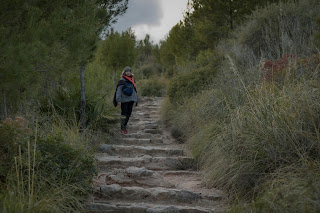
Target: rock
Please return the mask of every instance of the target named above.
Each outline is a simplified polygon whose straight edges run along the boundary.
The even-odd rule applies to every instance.
[[[156,207],[147,209],[146,213],[179,213],[179,209],[177,207],[171,206],[158,206]]]
[[[177,194],[177,192],[173,190],[169,190],[162,188],[156,188],[151,191],[151,195],[154,200],[171,200],[175,199],[175,197]]]
[[[109,197],[107,198],[116,197],[121,197],[121,191],[122,187],[118,184],[114,184],[110,185],[106,185],[100,186],[100,190],[104,197]]]
[[[121,193],[122,191],[123,198],[131,200],[139,200],[144,199],[150,196],[151,194],[149,190],[139,187],[123,187]]]
[[[111,145],[105,144],[101,144],[99,147],[98,151],[101,152],[105,153],[112,154],[113,150],[113,146]]]
[[[130,184],[134,183],[134,180],[133,180],[125,175],[125,174],[120,173],[116,175],[109,175],[107,178],[107,183],[109,182],[113,183],[122,184]]]
[[[150,170],[148,170],[144,167],[140,168],[136,167],[130,167],[128,168],[127,169],[127,175],[130,177],[136,178],[147,177],[152,176],[153,172]]]
[[[200,194],[185,190],[181,190],[181,192],[180,190],[176,197],[177,201],[191,204],[196,202],[201,198]]]

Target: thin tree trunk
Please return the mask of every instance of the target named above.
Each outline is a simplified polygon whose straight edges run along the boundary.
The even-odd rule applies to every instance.
[[[82,65],[80,69],[80,81],[81,87],[80,91],[81,95],[80,106],[80,129],[83,130],[86,128],[86,116],[85,109],[86,105],[85,92],[85,65]]]
[[[115,90],[116,88],[115,80],[116,74],[116,70],[114,70],[113,81],[113,86]]]
[[[63,80],[61,75],[60,74],[59,81],[59,92],[61,92],[61,88],[63,87]]]
[[[4,119],[6,119],[8,117],[7,104],[5,91],[3,89],[2,93],[3,91],[3,97],[4,111]]]
[[[34,105],[33,104],[33,89],[31,84],[30,86],[30,106]]]
[[[0,101],[0,121],[2,118],[2,103]]]
[[[233,10],[231,7],[229,11],[230,19],[230,27],[232,31],[233,29]]]
[[[54,82],[51,78],[50,80],[50,94],[52,94],[54,90]]]

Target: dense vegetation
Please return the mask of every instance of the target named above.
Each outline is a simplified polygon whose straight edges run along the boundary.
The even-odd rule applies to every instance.
[[[92,178],[95,173],[92,144],[98,139],[97,130],[109,131],[112,123],[111,111],[103,96],[88,85],[86,95],[84,90],[80,90],[80,71],[90,70],[86,67],[94,58],[95,50],[101,34],[115,21],[116,16],[126,12],[128,1],[124,0],[107,1],[103,0],[67,1],[38,1],[8,1],[1,2],[0,29],[0,89],[1,93],[0,114],[0,212],[83,212],[83,201],[90,191]],[[80,92],[86,99],[86,104],[80,103]],[[80,118],[84,116],[85,125],[80,128]],[[86,114],[80,113],[83,106]]]
[[[172,28],[167,37],[158,44],[151,43],[149,34],[139,42],[130,28],[120,34],[109,27],[127,8],[127,0],[43,1],[8,1],[0,4],[0,51],[1,55],[0,68],[0,204],[0,212],[83,212],[83,201],[90,190],[90,182],[95,172],[92,152],[99,139],[110,140],[118,113],[111,104],[114,88],[124,66],[133,67],[139,95],[160,96],[167,94],[163,115],[164,121],[171,127],[173,135],[181,142],[186,143],[204,173],[204,181],[207,185],[225,190],[230,196],[232,203],[232,212],[320,212],[320,155],[319,151],[320,137],[320,78],[319,74],[320,54],[320,4],[318,0],[279,1],[275,0],[227,0],[191,0],[183,20]]]
[[[319,72],[320,56],[319,36],[320,28],[319,18],[320,2],[315,0],[305,0],[281,2],[275,1],[240,1],[225,1],[193,0],[189,6],[192,12],[187,12],[184,21],[173,27],[168,36],[161,44],[160,53],[164,65],[174,78],[170,80],[166,105],[162,116],[167,124],[171,126],[173,135],[187,144],[205,174],[204,181],[210,186],[228,191],[233,204],[232,212],[318,212],[320,208],[319,203],[320,189],[319,174],[320,155],[319,151],[320,139]]]
[[[119,114],[112,104],[114,87],[120,76],[121,70],[126,66],[133,66],[137,79],[141,79],[139,94],[160,96],[165,94],[165,83],[161,76],[163,69],[159,62],[159,46],[152,43],[148,34],[143,41],[137,41],[133,32],[129,29],[123,33],[114,32],[111,27],[117,17],[127,10],[128,0],[42,1],[10,1],[1,2],[0,9],[0,54],[0,179],[0,212],[84,212],[84,200],[91,191],[91,181],[95,173],[93,153],[97,144],[102,140],[108,142],[114,134],[114,128]]]

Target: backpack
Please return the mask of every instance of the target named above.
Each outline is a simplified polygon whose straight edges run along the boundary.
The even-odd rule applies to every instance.
[[[133,89],[134,91],[133,84],[130,82],[126,82],[123,86],[122,91],[125,95],[130,96],[133,94]]]

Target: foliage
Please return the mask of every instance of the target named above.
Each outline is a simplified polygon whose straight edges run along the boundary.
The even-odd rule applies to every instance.
[[[69,124],[73,124],[74,121],[79,122],[80,116],[80,91],[70,91],[64,88],[61,88],[55,92],[51,97],[45,98],[42,100],[40,108],[43,113],[48,113],[52,116],[54,115],[58,115],[64,118]],[[110,103],[108,105],[105,99],[105,96],[100,96],[99,94],[91,93],[86,93],[86,119],[88,128],[108,128],[108,123],[112,123],[114,119],[115,119],[113,115],[115,114],[113,108]]]
[[[0,160],[1,158],[0,165],[0,188],[5,181],[7,175],[11,169],[12,165],[14,165],[14,158],[18,153],[18,146],[25,148],[28,140],[30,136],[29,134],[30,130],[27,128],[25,120],[18,116],[15,120],[10,119],[6,119],[3,123],[0,123]]]
[[[217,67],[218,63],[221,57],[213,52],[210,56],[210,62],[207,60],[198,58],[198,61],[203,61],[200,63],[207,63],[207,66],[202,67],[194,70],[190,72],[183,74],[177,76],[171,80],[169,85],[167,94],[171,103],[179,103],[183,102],[186,98],[190,97],[196,94],[200,91],[209,87],[213,83],[213,79],[218,71]]]
[[[160,44],[161,45],[160,48],[159,53],[160,57],[160,61],[163,66],[167,69],[167,74],[168,72],[170,73],[169,76],[172,76],[173,72],[172,71],[174,70],[172,70],[176,63],[175,58],[175,56],[173,54],[170,50],[169,45],[167,41],[161,41]]]
[[[110,23],[114,21],[116,16],[126,11],[128,0],[123,0],[108,1],[104,0],[92,1],[89,0],[81,1],[36,0],[31,2],[26,0],[18,1],[3,1],[0,7],[1,14],[0,21],[1,34],[0,39],[1,58],[0,67],[0,77],[2,82],[0,88],[2,95],[7,96],[7,101],[4,101],[3,105],[8,105],[7,109],[12,110],[8,113],[14,114],[22,99],[31,97],[36,99],[44,93],[49,93],[49,87],[53,87],[58,81],[60,85],[65,85],[76,75],[80,65],[82,65],[92,58],[92,54],[94,50],[96,42],[99,38],[100,34]]]
[[[151,63],[147,63],[149,64],[145,64],[135,71],[135,78],[140,79],[147,79],[156,77],[160,77],[162,73],[162,66],[159,64]]]
[[[270,5],[267,7],[254,11],[253,14],[245,24],[241,27],[237,33],[237,36],[240,42],[246,45],[253,50],[254,54],[263,58],[274,60],[279,58],[283,55],[288,55],[292,54],[297,55],[311,55],[314,51],[314,47],[312,43],[312,36],[316,29],[316,24],[314,20],[318,16],[318,12],[320,8],[319,1],[315,0],[301,0],[303,1],[274,4]]]
[[[199,52],[195,62],[196,69],[189,73],[177,74],[168,89],[168,98],[163,115],[164,121],[171,126],[175,135],[187,145],[205,173],[204,181],[210,186],[222,189],[230,193],[230,197],[241,202],[233,208],[231,212],[318,212],[319,180],[319,128],[320,124],[319,91],[319,54],[312,41],[316,28],[315,18],[320,5],[318,1],[310,0],[273,4],[256,10],[248,20],[232,32],[232,37],[221,41],[213,50],[203,50]],[[188,85],[197,75],[193,79],[191,73],[204,70],[216,70],[210,86],[204,86],[203,82]],[[215,51],[222,55],[216,64],[210,65]],[[197,85],[198,90],[189,96],[185,94],[193,86]],[[174,103],[178,96],[183,98],[178,104]],[[253,203],[242,204],[249,201]]]
[[[117,72],[120,76],[119,70],[123,71],[122,70],[125,66],[133,66],[136,55],[135,45],[136,41],[135,40],[135,36],[131,30],[126,31],[121,33],[115,32],[112,29],[107,35],[105,40],[101,42],[101,48],[99,48],[97,55],[99,63],[105,66],[107,70],[111,71],[113,74],[113,84],[115,87],[115,79]]]
[[[165,95],[166,91],[166,80],[162,78],[157,77],[153,77],[155,78],[141,80],[138,82],[139,90],[142,96],[154,96],[161,97]]]
[[[89,177],[92,177],[95,172],[93,156],[88,153],[80,148],[76,149],[70,145],[65,142],[61,134],[57,133],[56,134],[48,135],[46,139],[40,139],[38,143],[37,150],[38,152],[36,158],[37,158],[38,168],[41,172],[41,176],[48,177],[50,176],[50,180],[55,181],[59,181],[63,180],[64,183],[73,184],[84,187],[90,186],[91,180]]]
[[[14,120],[8,119],[0,124],[1,141],[4,149],[1,149],[1,158],[6,157],[6,163],[1,165],[1,179],[0,186],[1,190],[0,195],[1,199],[0,212],[9,212],[76,212],[83,208],[80,202],[90,189],[91,179],[95,172],[94,161],[89,149],[78,140],[76,145],[71,144],[69,135],[66,137],[61,133],[51,130],[51,134],[45,136],[41,136],[42,129],[29,129],[25,119],[18,117]]]
[[[181,65],[185,64],[186,63],[191,60],[194,60],[200,50],[202,50],[204,47],[201,41],[198,40],[195,36],[195,35],[192,22],[191,23],[189,19],[187,19],[183,22],[181,22],[175,25],[170,31],[166,41],[168,43],[168,47],[172,55],[174,55],[176,64]]]

